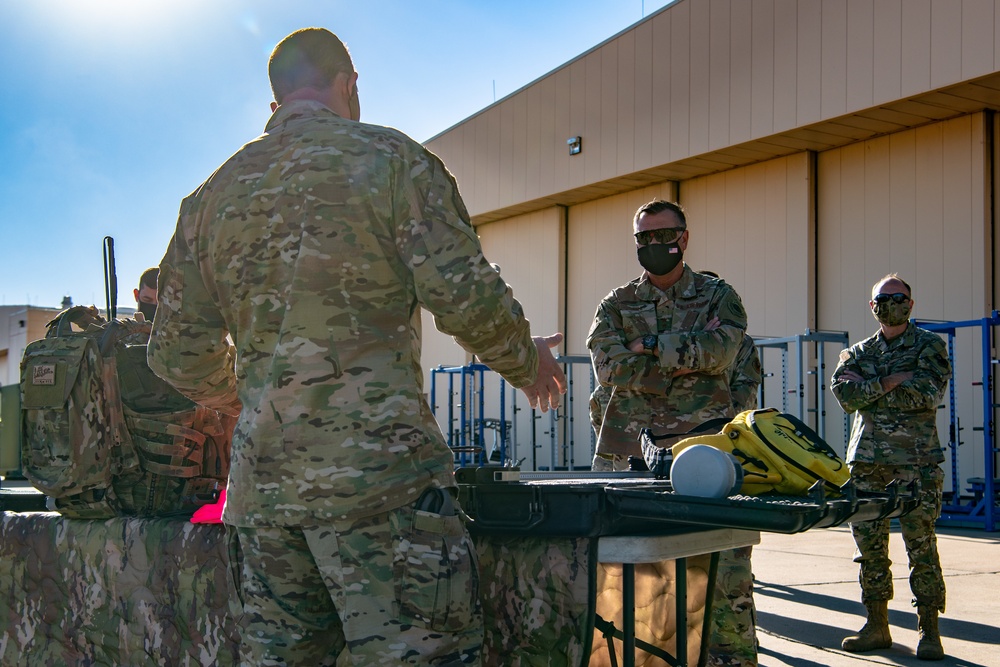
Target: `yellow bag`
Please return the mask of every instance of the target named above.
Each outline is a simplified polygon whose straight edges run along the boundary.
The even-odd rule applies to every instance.
[[[672,452],[674,459],[684,449],[696,444],[708,445],[733,454],[741,464],[744,472],[740,493],[751,495],[773,492],[783,495],[803,495],[818,481],[822,481],[825,491],[836,493],[849,480],[850,474],[847,465],[827,443],[809,427],[794,416],[770,409],[743,411],[724,425],[719,433],[688,437],[673,445]]]

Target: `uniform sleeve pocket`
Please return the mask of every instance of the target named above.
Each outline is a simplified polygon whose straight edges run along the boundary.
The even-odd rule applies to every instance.
[[[658,333],[655,304],[644,302],[622,304],[621,311],[622,325],[626,342],[634,340],[645,335]]]

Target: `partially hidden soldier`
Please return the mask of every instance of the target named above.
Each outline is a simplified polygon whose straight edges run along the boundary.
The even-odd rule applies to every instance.
[[[134,297],[137,305],[137,312],[142,313],[144,320],[151,323],[155,314],[157,302],[157,284],[159,273],[159,267],[152,267],[147,269],[141,274],[138,287],[133,290]]]
[[[730,388],[730,378],[737,355],[746,336],[747,316],[737,292],[723,280],[694,271],[682,261],[689,237],[684,209],[675,203],[657,199],[638,208],[633,221],[638,260],[644,271],[640,277],[612,291],[598,307],[587,341],[599,387],[591,398],[591,418],[597,429],[597,446],[592,468],[596,470],[626,470],[629,456],[646,457],[639,443],[640,429],[649,427],[656,435],[677,435],[657,442],[660,453],[697,425],[712,419],[737,415]],[[711,652],[711,665],[757,665],[752,608],[745,599],[739,606],[741,616],[748,621],[731,632]],[[752,586],[747,566],[732,567],[740,571],[740,591]],[[723,556],[724,567],[737,561],[732,549]],[[727,588],[735,587],[726,574]]]
[[[830,387],[846,413],[856,412],[847,457],[858,490],[882,492],[891,481],[920,484],[920,506],[898,519],[909,562],[909,582],[918,616],[918,659],[939,660],[945,657],[938,629],[938,614],[945,610],[945,584],[937,548],[935,524],[941,512],[944,455],[939,444],[935,414],[952,372],[945,342],[939,336],[908,321],[914,303],[910,286],[895,274],[889,274],[874,285],[869,306],[880,327],[877,333],[842,352]],[[867,622],[859,632],[842,640],[842,648],[853,653],[891,647],[887,602],[894,596],[889,554],[889,519],[851,524],[857,548],[854,560],[859,563],[862,599],[867,611]]]
[[[437,327],[527,395],[529,404],[544,411],[558,406],[567,381],[549,349],[561,343],[562,334],[533,338],[521,307],[508,286],[486,260],[454,180],[439,159],[398,130],[359,123],[358,75],[345,45],[329,30],[309,27],[286,36],[271,53],[268,70],[275,101],[264,134],[245,145],[182,203],[176,230],[160,266],[158,303],[149,350],[150,366],[182,392],[200,402],[239,415],[223,519],[230,531],[230,558],[237,582],[233,603],[241,618],[243,665],[333,665],[346,649],[353,664],[422,665],[480,664],[483,625],[474,552],[454,495],[453,457],[425,399],[420,358],[421,307],[433,314]],[[229,362],[229,334],[235,343],[235,366]]]

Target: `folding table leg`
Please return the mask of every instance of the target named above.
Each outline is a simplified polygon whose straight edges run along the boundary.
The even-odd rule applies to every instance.
[[[712,628],[712,613],[716,583],[718,572],[718,565],[720,558],[720,552],[712,552],[710,558],[710,564],[709,568],[705,601],[705,612],[703,622],[700,651],[699,656],[698,667],[705,667],[707,663],[708,651],[710,643]]]
[[[688,661],[686,616],[687,612],[687,573],[686,558],[676,558],[675,563],[675,602],[676,606],[675,623],[676,650],[675,655],[678,662],[678,667],[687,667]]]
[[[634,563],[623,563],[623,632],[624,636],[623,643],[623,667],[634,667],[635,663],[635,568]]]

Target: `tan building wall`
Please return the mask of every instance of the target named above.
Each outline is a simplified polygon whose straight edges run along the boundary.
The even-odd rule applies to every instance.
[[[516,217],[493,224],[480,226],[477,230],[487,260],[500,266],[502,276],[511,287],[531,323],[533,335],[543,335],[560,331],[563,327],[563,289],[565,265],[563,214],[559,208]],[[429,314],[424,310],[422,360],[426,368],[460,365],[471,361],[471,357],[449,337],[437,331]]]
[[[516,216],[498,223],[479,226],[477,230],[487,259],[501,267],[501,275],[511,287],[532,325],[532,334],[541,335],[562,331],[564,319],[565,246],[564,215],[557,207],[526,215]]]
[[[609,290],[639,274],[631,235],[631,219],[637,206],[657,196],[680,201],[687,210],[692,239],[685,259],[694,269],[712,268],[738,289],[749,312],[749,332],[757,338],[793,336],[812,329],[846,331],[853,342],[875,331],[866,304],[871,284],[888,271],[898,271],[911,281],[919,305],[914,315],[923,319],[960,320],[978,317],[990,311],[991,239],[989,214],[988,161],[984,146],[991,116],[973,114],[815,154],[807,152],[676,183],[666,182],[563,209],[559,207],[479,227],[489,259],[500,262],[516,293],[529,292],[528,310],[548,314],[550,322],[559,322],[552,304],[566,303],[566,354],[586,355],[585,341],[597,303]],[[980,366],[978,343],[971,330],[958,334],[957,377],[969,380],[958,388],[963,423],[979,423],[982,411],[973,382]],[[575,404],[571,459],[578,465],[592,449],[585,407],[589,392],[589,378],[579,371],[570,397]],[[813,411],[816,382],[825,387],[836,361],[836,350],[829,349],[821,367],[806,349],[806,408]],[[843,414],[826,391],[827,438],[841,453],[847,448]],[[768,405],[781,404],[781,357],[766,349]],[[565,298],[552,289],[519,290],[518,286],[563,284],[550,270],[561,265],[566,265]],[[963,473],[981,475],[982,461],[966,447],[961,464]],[[565,260],[561,260],[562,236],[550,230],[558,229],[566,212]],[[947,410],[941,410],[941,433],[947,434]],[[789,357],[786,372],[793,373],[795,360]],[[982,438],[966,432],[968,443]],[[786,376],[794,391],[794,374]]]
[[[23,352],[28,343],[44,337],[46,330],[45,326],[59,310],[27,306],[0,306],[0,386],[20,383],[20,363]]]
[[[748,333],[756,339],[791,337],[816,328],[814,280],[815,271],[814,154],[802,152],[797,154],[682,182],[679,187],[680,201],[687,211],[693,238],[685,260],[696,270],[713,270],[735,287],[741,296],[748,315]],[[797,346],[790,343],[785,347],[766,347],[760,351],[767,375],[764,381],[764,405],[799,412],[798,394],[787,394],[796,389],[799,376]],[[813,387],[804,387],[804,414],[813,425],[818,425],[812,412],[817,406]],[[808,345],[803,354],[804,364],[816,354]]]
[[[639,276],[642,270],[637,261],[633,236],[633,219],[635,211],[642,205],[655,198],[677,199],[676,183],[665,182],[657,185],[640,188],[632,192],[600,199],[569,208],[568,244],[566,250],[568,256],[567,293],[568,314],[566,327],[567,349],[570,354],[587,354],[586,339],[598,304],[613,289]]]
[[[983,100],[995,102],[1000,95],[992,85],[957,85],[1000,71],[1000,3],[994,0],[680,0],[428,142],[458,177],[466,203],[476,220],[504,218],[515,212],[583,202],[650,183],[679,180],[806,149],[823,150],[983,108]],[[565,140],[580,135],[584,150],[570,157]]]
[[[958,321],[984,318],[991,309],[990,287],[992,242],[988,180],[988,157],[983,150],[987,119],[983,114],[974,114],[821,153],[818,157],[818,324],[848,331],[851,341],[859,341],[878,330],[867,304],[873,284],[889,272],[896,272],[912,286],[915,318],[926,320]],[[956,406],[965,430],[960,467],[963,477],[983,475],[983,457],[972,452],[981,452],[982,436],[970,426],[982,422],[981,387],[972,384],[981,379],[980,329],[961,329],[956,337],[955,379]],[[939,413],[939,433],[948,439],[948,397]],[[829,358],[830,370],[837,359]]]
[[[986,278],[991,246],[983,114],[976,114],[860,143],[819,154],[819,297],[821,322],[836,323],[857,336],[872,328],[871,315],[857,309],[858,298],[866,300],[872,284],[891,269],[905,276],[921,296],[919,316],[930,319],[961,319],[989,310],[992,299]]]
[[[755,336],[787,336],[816,326],[813,302],[815,254],[811,154],[801,153],[680,183],[680,201],[687,213],[693,237],[685,260],[696,270],[713,270],[735,287],[743,299],[749,317],[748,332]]]
[[[888,270],[901,272],[914,286],[918,319],[968,320],[984,317],[995,307],[1000,278],[994,266],[1000,174],[996,174],[1000,97],[1000,0],[680,0],[428,142],[454,172],[487,248],[516,247],[520,253],[565,265],[565,288],[548,305],[532,299],[532,308],[565,310],[566,352],[580,355],[598,299],[638,273],[629,228],[633,211],[653,194],[677,199],[688,209],[692,238],[686,259],[694,268],[715,270],[743,295],[754,337],[788,337],[816,330],[844,331],[853,342],[875,330],[866,305],[871,284]],[[967,329],[957,336],[957,401],[963,423],[962,478],[981,474],[981,390],[972,386],[981,365],[978,343]],[[834,350],[820,360],[808,359],[807,393],[826,397],[827,439],[842,452],[846,443],[843,415],[825,388],[837,358]],[[533,237],[522,226],[535,214],[565,220],[565,245],[523,247],[515,240]],[[765,358],[769,404],[779,404],[781,362]],[[519,290],[521,265],[490,257],[504,266],[504,276]],[[575,387],[575,440],[586,416]],[[569,156],[565,140],[582,137],[582,153]]]
[[[501,274],[511,287],[530,322],[533,335],[547,335],[564,330],[565,224],[563,208],[552,208],[477,227],[486,258],[501,267]],[[542,461],[541,465],[553,465],[549,433],[538,433],[545,446],[535,453],[527,443],[531,441],[527,434],[532,427],[532,417],[523,395],[508,386],[501,392],[499,378],[493,374],[486,374],[484,392],[489,407],[480,415],[475,396],[468,391],[462,392],[460,375],[454,379],[455,391],[449,396],[447,374],[438,373],[436,389],[430,399],[445,433],[463,428],[459,404],[465,403],[467,424],[480,419],[499,420],[501,395],[505,410],[504,418],[514,433],[521,434],[513,455]],[[432,389],[432,368],[459,366],[471,362],[471,357],[449,337],[437,331],[429,314],[423,312],[423,335],[422,362],[426,370],[425,389],[429,394]],[[483,435],[488,447],[495,433],[491,430]],[[453,408],[453,420],[448,424],[447,414],[449,402]],[[552,430],[546,416],[543,429]],[[565,354],[564,346],[553,351],[558,354]]]

